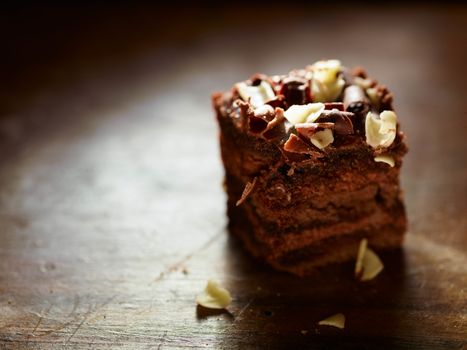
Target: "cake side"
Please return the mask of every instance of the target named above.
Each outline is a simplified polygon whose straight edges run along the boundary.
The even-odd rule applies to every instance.
[[[406,220],[399,182],[399,173],[403,156],[408,150],[391,104],[392,96],[388,90],[367,77],[361,69],[351,71],[344,68],[335,71],[325,86],[320,78],[321,71],[308,68],[280,76],[269,77],[256,75],[246,82],[237,84],[231,92],[213,94],[213,102],[220,128],[221,153],[225,168],[229,218],[231,231],[243,241],[250,252],[277,268],[302,275],[328,263],[345,261],[355,256],[358,242],[366,237],[376,249],[393,248],[401,244],[406,227]],[[254,98],[245,98],[245,88],[250,88]],[[314,99],[333,99],[319,104]]]

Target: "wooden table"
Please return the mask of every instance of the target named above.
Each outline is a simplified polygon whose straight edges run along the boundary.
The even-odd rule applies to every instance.
[[[454,349],[467,348],[467,113],[466,65],[467,7],[360,8],[318,8],[288,9],[280,21],[280,7],[254,8],[247,13],[237,9],[161,9],[140,7],[10,10],[1,30],[15,35],[3,44],[6,76],[1,88],[0,143],[0,348],[75,348],[80,349],[135,348],[317,349],[380,349],[387,348]],[[324,57],[339,57],[347,66],[362,65],[394,91],[396,106],[410,146],[402,176],[410,227],[403,250],[381,256],[386,268],[376,280],[361,284],[352,278],[352,264],[326,269],[306,279],[273,271],[249,257],[226,232],[225,197],[221,185],[223,170],[220,162],[216,127],[210,103],[210,92],[223,89],[257,71],[275,73],[302,66]],[[194,299],[209,279],[217,279],[231,291],[234,300],[228,312],[208,312],[196,306]],[[340,311],[348,317],[344,330],[316,326],[318,321]]]

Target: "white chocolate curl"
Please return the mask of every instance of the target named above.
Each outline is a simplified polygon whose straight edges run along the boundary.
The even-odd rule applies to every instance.
[[[324,149],[334,141],[332,130],[328,129],[327,129],[320,131],[316,132],[313,136],[309,137],[312,144],[320,149]]]
[[[263,105],[267,102],[275,98],[275,94],[270,84],[265,81],[261,81],[261,83],[257,86],[250,86],[243,82],[239,83],[235,85],[240,96],[244,101],[249,101],[254,108],[259,107]]]
[[[231,303],[232,299],[230,293],[216,282],[212,280],[209,280],[205,288],[204,292],[196,297],[196,302],[200,305],[207,308],[216,309],[223,309]]]
[[[304,105],[293,105],[287,109],[284,113],[284,117],[291,123],[295,125],[295,124],[302,123],[306,122],[311,123],[317,120],[320,115],[325,108],[325,105],[322,103],[311,103]]]
[[[338,76],[338,74],[342,69],[341,62],[338,60],[328,60],[324,61],[318,61],[310,67],[313,73],[312,84],[311,84],[313,100],[317,102],[332,102],[336,100],[342,92],[345,82],[343,78]]]
[[[374,157],[374,160],[377,162],[382,162],[387,164],[391,167],[394,167],[395,163],[395,161],[393,157],[388,155],[382,155]]]
[[[397,122],[397,118],[396,114],[392,111],[383,111],[379,116],[379,120],[373,113],[369,112],[366,117],[365,124],[366,141],[371,147],[376,148],[381,147],[386,148],[390,146],[394,141],[396,136]]]

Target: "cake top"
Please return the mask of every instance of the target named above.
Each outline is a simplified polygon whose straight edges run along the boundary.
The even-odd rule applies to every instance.
[[[301,69],[293,70],[287,74],[270,76],[256,73],[248,80],[235,84],[230,93],[214,95],[214,102],[223,110],[223,115],[229,115],[235,122],[236,126],[248,133],[278,145],[285,155],[298,154],[316,158],[322,156],[333,149],[352,144],[363,144],[373,151],[376,161],[382,161],[394,167],[394,158],[390,153],[402,140],[402,134],[398,129],[397,117],[392,108],[392,95],[386,87],[369,78],[362,68],[347,69],[337,60],[323,60]]]

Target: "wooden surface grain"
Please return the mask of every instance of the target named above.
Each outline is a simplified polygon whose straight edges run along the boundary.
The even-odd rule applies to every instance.
[[[355,348],[466,349],[467,333],[467,140],[466,60],[467,10],[462,6],[442,8],[357,8],[251,9],[247,12],[236,9],[194,9],[160,11],[155,8],[79,9],[45,10],[12,11],[1,25],[14,38],[4,42],[5,78],[1,89],[0,142],[0,349],[74,348],[79,349],[152,348],[278,349]],[[362,65],[394,91],[396,108],[411,149],[405,160],[402,177],[410,227],[403,250],[381,256],[386,268],[376,280],[360,284],[352,278],[352,264],[324,269],[310,278],[300,278],[273,271],[249,257],[226,232],[225,197],[221,185],[223,173],[219,156],[217,129],[210,103],[210,92],[224,89],[255,72],[276,73],[305,65],[324,57],[338,57],[348,66]],[[218,280],[229,289],[234,299],[227,312],[209,312],[196,306],[194,299],[210,278]],[[318,321],[340,311],[348,318],[344,330],[316,326]],[[282,10],[286,15],[282,21],[277,19]]]

